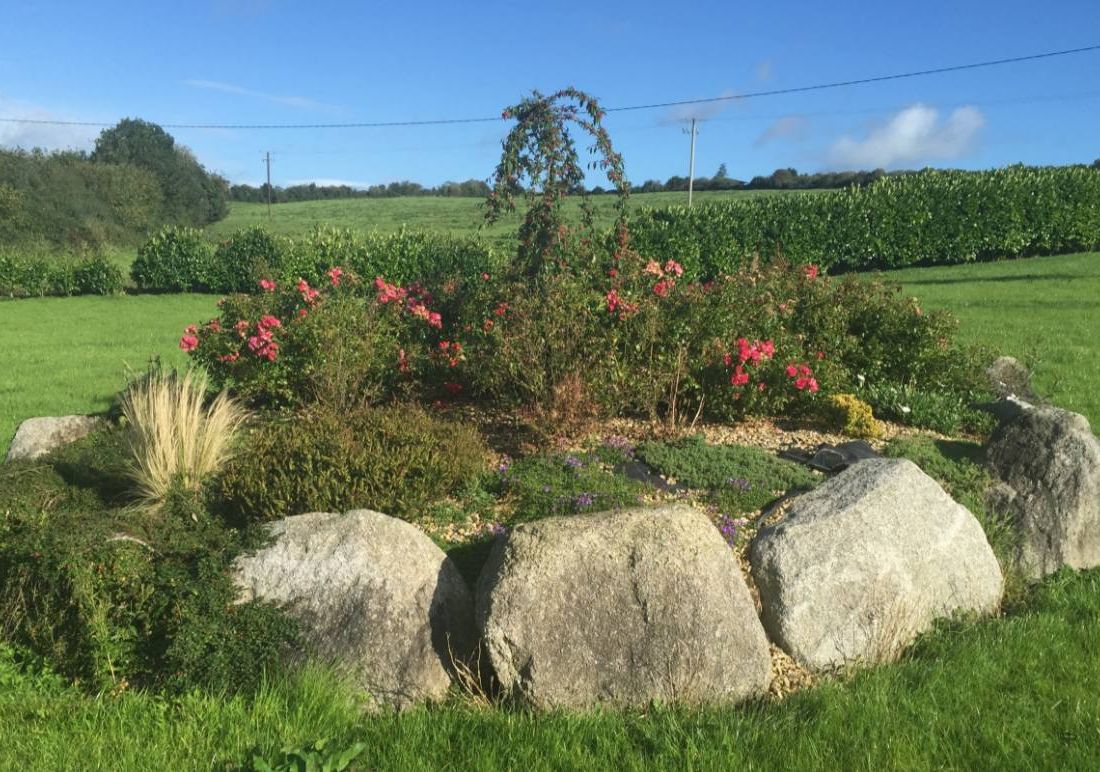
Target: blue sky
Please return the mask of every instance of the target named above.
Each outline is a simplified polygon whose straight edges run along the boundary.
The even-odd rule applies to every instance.
[[[575,85],[612,107],[778,89],[1100,44],[1100,1],[970,0],[907,2],[648,2],[504,2],[282,2],[278,0],[217,0],[69,3],[6,0],[0,32],[0,116],[112,123],[127,116],[163,123],[335,123],[493,116],[531,91]],[[701,118],[696,173],[710,175],[724,162],[731,176],[744,179],[790,165],[803,172],[853,168],[990,167],[1011,163],[1050,164],[1089,162],[1100,156],[1100,51],[986,69],[803,94],[740,100],[691,109],[611,113],[606,123],[632,182],[687,173],[688,144],[683,119]],[[369,129],[258,130],[170,129],[206,166],[235,182],[263,181],[263,153],[271,150],[275,184],[331,180],[363,185],[408,179],[427,184],[490,176],[508,125],[504,121],[460,126]],[[90,148],[99,129],[0,122],[0,145]]]

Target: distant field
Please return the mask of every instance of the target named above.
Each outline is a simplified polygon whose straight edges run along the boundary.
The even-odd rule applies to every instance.
[[[289,235],[304,233],[315,225],[324,224],[360,230],[396,231],[403,227],[411,229],[438,231],[459,235],[472,234],[481,226],[484,216],[481,198],[416,197],[349,199],[272,204],[270,218],[265,204],[232,202],[229,217],[205,229],[212,238],[223,238],[240,228],[259,224],[274,232]],[[629,198],[630,208],[687,205],[687,193],[636,193]],[[694,201],[699,202],[781,194],[786,191],[716,191],[695,193]],[[609,195],[591,196],[599,223],[610,224],[614,217],[614,197]],[[509,222],[503,222],[483,231],[489,238],[507,238],[514,232],[519,222],[518,215]],[[579,197],[570,197],[565,204],[572,217],[579,216]]]

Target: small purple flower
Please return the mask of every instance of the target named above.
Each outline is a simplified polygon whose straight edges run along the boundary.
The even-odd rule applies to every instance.
[[[742,478],[727,478],[726,484],[743,492],[751,490],[752,486],[749,480]]]
[[[595,494],[589,493],[581,493],[573,499],[574,506],[578,509],[583,509],[592,506],[595,500]]]
[[[510,459],[506,456],[502,458],[502,459],[498,465],[496,470],[499,475],[503,476],[509,471],[510,467]]]
[[[635,449],[634,444],[628,439],[619,435],[613,435],[606,438],[603,443],[605,447],[619,452],[629,457],[633,457]]]
[[[748,524],[748,520],[744,518],[732,518],[724,513],[719,513],[717,524],[720,532],[723,536],[729,546],[735,546],[740,529]]]
[[[495,538],[501,536],[508,534],[508,529],[505,525],[498,523],[491,523],[484,526],[483,531],[487,535]]]
[[[574,470],[578,470],[584,466],[583,461],[575,456],[569,455],[564,458],[563,462],[566,467]]]

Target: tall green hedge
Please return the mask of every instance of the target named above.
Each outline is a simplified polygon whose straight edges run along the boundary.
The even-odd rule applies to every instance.
[[[641,210],[631,221],[632,245],[646,257],[678,260],[692,276],[712,276],[733,270],[759,256],[766,259],[780,253],[793,262],[844,270],[959,263],[1000,258],[1094,250],[1100,243],[1100,170],[1081,166],[1045,168],[1016,166],[984,172],[926,170],[917,174],[884,177],[869,185],[810,195],[793,194],[745,199],[699,206]]]
[[[346,229],[316,228],[301,240],[270,234],[259,225],[238,231],[212,251],[198,230],[169,228],[143,244],[131,271],[135,284],[143,290],[232,292],[255,291],[261,278],[290,283],[302,277],[314,285],[327,281],[324,273],[335,265],[353,271],[368,281],[379,275],[392,282],[403,283],[461,276],[470,277],[500,269],[506,257],[481,239],[426,232],[404,231],[391,234],[360,234]]]

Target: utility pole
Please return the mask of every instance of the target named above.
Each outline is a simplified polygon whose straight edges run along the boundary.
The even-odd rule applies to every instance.
[[[691,137],[690,152],[689,177],[688,200],[688,206],[692,207],[694,173],[695,163],[695,148],[697,132],[696,125],[696,118],[691,118],[691,128],[684,132],[690,132]]]
[[[268,151],[265,155],[265,159],[267,171],[267,211],[268,219],[271,220],[271,163],[270,152]]]

